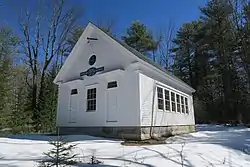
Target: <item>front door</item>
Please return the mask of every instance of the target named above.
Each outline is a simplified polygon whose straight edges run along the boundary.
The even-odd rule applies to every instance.
[[[72,89],[71,92],[70,100],[69,109],[69,123],[76,123],[77,114],[78,106],[78,90],[76,89]]]
[[[107,90],[107,122],[117,122],[117,88],[111,88]]]

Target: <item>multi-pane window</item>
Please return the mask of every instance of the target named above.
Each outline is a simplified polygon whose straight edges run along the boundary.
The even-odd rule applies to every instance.
[[[185,96],[185,105],[186,113],[189,114],[188,101],[188,100]]]
[[[171,103],[172,109],[170,110],[175,111],[176,111],[176,106],[175,97],[175,93],[173,92],[171,92]]]
[[[170,98],[169,91],[167,90],[165,90],[164,94],[165,92],[165,110],[170,111]]]
[[[181,112],[184,113],[185,113],[185,107],[184,102],[184,98],[185,97],[181,96]]]
[[[95,111],[96,109],[96,95],[97,91],[96,93],[96,88],[91,88],[93,89],[88,89],[87,92],[87,111]]]
[[[189,113],[188,98],[179,94],[174,92],[167,89],[165,89],[161,87],[157,87],[157,93],[158,105],[158,109],[166,111],[170,111],[182,113]]]
[[[176,94],[177,104],[177,112],[182,112],[180,111],[181,109],[180,106],[181,108],[180,103],[180,95],[178,94]]]
[[[158,109],[159,109],[163,110],[164,108],[163,92],[163,89],[159,87],[157,87],[158,102]]]

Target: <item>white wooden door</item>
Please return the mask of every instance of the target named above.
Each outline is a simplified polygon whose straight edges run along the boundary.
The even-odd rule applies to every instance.
[[[71,94],[70,98],[69,113],[69,122],[72,123],[76,123],[77,114],[78,106],[78,94]]]
[[[113,89],[108,89],[107,92],[107,122],[117,122],[117,113],[118,115],[117,111],[118,113],[117,108],[117,88],[111,88]]]

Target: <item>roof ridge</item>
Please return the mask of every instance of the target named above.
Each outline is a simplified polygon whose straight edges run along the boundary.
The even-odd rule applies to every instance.
[[[161,65],[144,55],[140,52],[135,49],[127,44],[123,41],[119,39],[118,39],[111,34],[104,31],[93,23],[91,21],[90,23],[101,31],[108,36],[124,47],[126,49],[139,58],[144,61],[145,61],[158,69],[174,78],[175,79],[179,81],[190,88],[191,89],[195,91],[192,87],[182,80],[176,76],[171,72],[168,70],[167,70],[161,66]]]

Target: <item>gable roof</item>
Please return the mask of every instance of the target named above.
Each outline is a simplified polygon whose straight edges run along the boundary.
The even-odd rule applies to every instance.
[[[194,89],[186,83],[174,75],[170,72],[165,69],[157,63],[152,60],[141,53],[135,49],[131,47],[124,42],[120,40],[119,40],[110,34],[107,33],[102,30],[92,23],[90,21],[84,31],[86,31],[87,27],[90,26],[100,31],[112,39],[128,51],[137,57],[141,60],[145,62],[146,62],[152,66],[156,68],[162,72],[167,74],[169,76],[175,80],[179,81],[181,83],[186,87],[192,91],[193,92],[195,92],[195,89]],[[54,83],[56,83],[58,79],[60,72],[61,74],[63,70],[65,70],[66,63],[67,64],[69,64],[72,60],[72,56],[70,56],[72,52],[73,52],[75,47],[74,47],[69,56],[66,60],[61,69],[54,80]],[[77,45],[83,36],[84,33],[83,33],[76,44]]]
[[[100,30],[108,36],[110,37],[117,42],[126,49],[131,52],[131,53],[139,58],[144,61],[155,67],[163,72],[167,74],[173,78],[184,84],[186,86],[193,92],[195,92],[195,89],[194,89],[186,83],[177,77],[171,72],[167,70],[161,66],[157,63],[152,60],[135,49],[131,47],[127,44],[121,40],[120,40],[116,38],[112,35],[105,32],[92,23],[91,23],[92,25]]]

